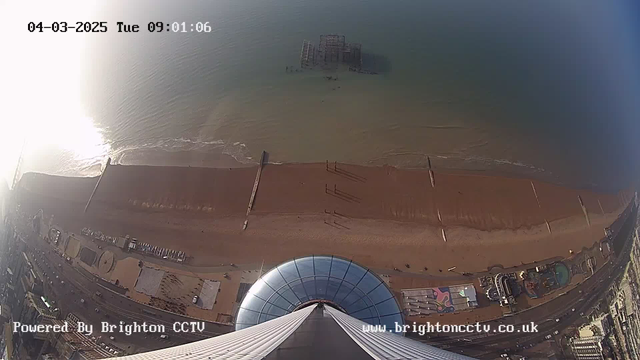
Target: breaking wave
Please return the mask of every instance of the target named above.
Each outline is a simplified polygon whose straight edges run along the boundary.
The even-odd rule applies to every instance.
[[[544,168],[540,167],[520,161],[516,160],[498,159],[486,158],[488,157],[474,156],[461,157],[451,156],[435,155],[434,158],[449,160],[461,160],[459,161],[474,163],[490,165],[505,165],[518,167],[522,168],[526,168],[538,172],[547,172]]]
[[[451,154],[443,155],[432,155],[419,152],[407,152],[393,152],[387,153],[383,156],[368,161],[366,165],[376,166],[385,165],[390,165],[402,168],[424,168],[428,167],[428,158],[430,158],[433,165],[437,167],[464,170],[482,170],[509,169],[520,174],[524,169],[526,173],[544,173],[551,175],[547,170],[541,167],[518,160],[498,159],[480,156]],[[476,146],[482,146],[485,144],[479,144]]]
[[[114,149],[111,153],[112,161],[116,164],[121,164],[126,155],[141,151],[187,152],[191,151],[209,153],[220,153],[231,156],[240,163],[245,164],[251,164],[255,163],[246,144],[239,142],[228,143],[222,140],[210,140],[210,141],[195,139],[191,139],[182,137],[180,138],[151,140],[137,144],[124,146]]]

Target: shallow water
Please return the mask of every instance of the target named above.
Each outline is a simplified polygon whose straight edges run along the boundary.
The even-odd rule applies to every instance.
[[[103,4],[101,17],[111,22],[128,21],[140,24],[143,31],[134,35],[110,31],[91,42],[86,53],[85,104],[98,127],[102,129],[115,163],[149,163],[160,166],[163,152],[190,152],[231,155],[242,164],[256,162],[262,150],[268,151],[272,162],[338,161],[372,165],[388,164],[405,167],[425,167],[429,156],[434,166],[513,173],[578,186],[625,187],[636,173],[632,163],[638,154],[633,145],[638,129],[638,75],[637,26],[629,16],[632,2],[537,1],[526,4],[510,1],[479,2],[470,0],[452,2],[331,0],[323,1],[298,0],[174,2],[170,1],[112,2]],[[367,57],[375,56],[379,76],[339,72],[337,81],[326,81],[325,73],[312,71],[285,73],[285,66],[297,66],[301,43],[305,38],[317,42],[320,34],[335,33],[346,34],[347,41],[360,42]],[[212,33],[149,33],[146,28],[149,21],[210,22]],[[74,173],[74,162],[65,162],[56,172]],[[95,172],[97,158],[82,167]],[[157,152],[146,161],[140,155]],[[184,155],[184,166],[192,161]]]

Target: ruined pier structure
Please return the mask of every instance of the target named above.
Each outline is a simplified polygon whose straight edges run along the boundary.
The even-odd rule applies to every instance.
[[[300,64],[301,68],[313,68],[317,67],[326,68],[337,68],[340,64],[344,64],[357,71],[362,68],[362,59],[361,44],[357,43],[346,43],[345,35],[321,35],[319,44],[317,48],[314,44],[307,40],[303,41],[300,57]]]

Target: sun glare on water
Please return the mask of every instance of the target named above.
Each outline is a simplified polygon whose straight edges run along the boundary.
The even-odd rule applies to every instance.
[[[27,29],[28,23],[42,21],[45,25],[54,21],[65,21],[70,24],[80,21],[94,21],[97,5],[91,1],[60,2],[56,1],[36,2],[13,1],[4,3],[0,12],[4,29],[1,33],[3,46],[7,50],[2,57],[2,81],[0,117],[0,173],[10,185],[24,143],[24,163],[38,161],[29,157],[42,156],[44,149],[72,153],[74,159],[81,160],[105,156],[109,150],[101,131],[95,127],[91,114],[87,113],[82,101],[82,81],[86,43],[91,40],[90,34],[72,32],[54,33],[49,30],[31,33]]]

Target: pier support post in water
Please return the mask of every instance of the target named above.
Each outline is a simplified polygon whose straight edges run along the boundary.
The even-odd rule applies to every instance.
[[[111,161],[111,160],[110,156],[107,160],[105,167],[102,172],[91,195],[90,196],[86,205],[83,213],[86,213],[95,194],[96,193],[101,181],[109,166]]]

